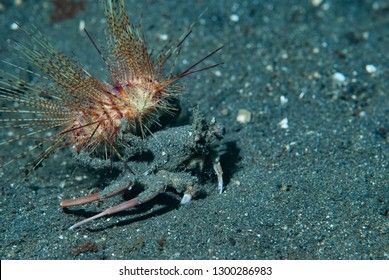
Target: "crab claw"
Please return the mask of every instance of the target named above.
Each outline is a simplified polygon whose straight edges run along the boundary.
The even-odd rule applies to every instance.
[[[120,212],[137,206],[142,204],[152,199],[160,193],[163,188],[159,188],[158,190],[150,194],[146,197],[142,196],[137,196],[137,197],[114,206],[109,208],[98,214],[83,220],[73,225],[68,230],[72,230],[81,226],[89,222],[102,217]],[[120,192],[119,190],[118,190],[113,193],[108,194],[110,195],[105,196],[105,198],[110,197]],[[97,197],[99,193],[87,196],[87,197],[91,197],[95,200],[91,200],[91,201],[95,201],[100,199],[94,199],[97,194]],[[77,200],[83,201],[85,197],[74,199]],[[63,204],[64,200],[61,204],[62,206]]]
[[[184,195],[181,200],[180,203],[182,205],[188,204],[192,199],[192,195],[190,194],[184,194]]]
[[[224,189],[223,176],[223,171],[220,162],[220,157],[216,158],[214,164],[213,163],[213,168],[216,174],[218,181],[218,189],[220,194],[222,193]]]
[[[91,221],[99,218],[104,216],[120,212],[131,208],[140,205],[140,204],[137,200],[137,198],[134,198],[130,200],[117,205],[107,209],[102,212],[98,214],[83,220],[73,225],[68,230],[72,230]]]
[[[101,201],[107,198],[111,197],[124,191],[131,188],[134,184],[132,182],[130,185],[119,188],[116,190],[106,195],[102,196],[100,192],[91,194],[86,196],[80,197],[74,199],[64,200],[60,202],[60,206],[63,207],[68,207],[72,206],[81,205],[96,201]]]

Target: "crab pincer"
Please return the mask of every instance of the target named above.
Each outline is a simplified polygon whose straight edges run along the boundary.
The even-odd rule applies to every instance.
[[[138,197],[136,197],[130,200],[126,201],[122,203],[109,208],[98,214],[83,220],[69,227],[69,231],[77,228],[89,222],[102,217],[120,212],[137,206],[153,198],[157,195],[159,194],[159,192],[155,192],[153,196],[150,196],[148,200],[140,202]],[[83,198],[85,198],[85,197],[82,197],[71,200],[65,200],[61,202],[61,206],[64,207],[72,206],[78,204],[74,204],[70,205],[72,201],[83,201],[79,204],[89,203],[88,202],[84,202]],[[112,196],[113,196],[127,189],[127,188],[122,189],[122,190],[112,194]],[[94,193],[93,197],[99,196],[99,193]],[[95,201],[102,200],[100,199],[94,199],[90,201]],[[92,196],[91,195],[87,196],[86,197],[88,197]]]
[[[165,191],[169,186],[176,190],[176,192],[184,194],[181,200],[180,204],[185,204],[189,202],[194,194],[196,181],[194,177],[186,173],[175,173],[164,170],[160,170],[154,174],[147,174],[137,177],[130,173],[128,173],[118,178],[101,192],[91,194],[86,196],[68,200],[64,200],[60,203],[61,207],[67,207],[85,204],[96,201],[101,201],[130,189],[136,184],[144,187],[144,190],[136,197],[122,203],[109,208],[100,213],[83,220],[73,225],[69,229],[71,230],[79,227],[89,222],[102,217],[124,211],[142,204],[149,201],[155,197],[160,193]]]

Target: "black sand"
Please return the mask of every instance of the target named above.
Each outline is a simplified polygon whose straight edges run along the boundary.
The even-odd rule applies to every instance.
[[[165,34],[171,39],[179,35],[207,8],[184,47],[177,71],[181,70],[221,45],[225,45],[221,54],[212,58],[210,63],[225,62],[221,67],[186,78],[182,82],[187,89],[182,98],[182,114],[175,125],[190,123],[192,107],[198,106],[209,120],[214,117],[225,127],[228,153],[222,157],[227,190],[222,194],[217,193],[217,180],[213,178],[208,193],[187,205],[179,206],[179,196],[172,194],[160,195],[142,207],[93,222],[73,231],[66,230],[69,226],[108,207],[131,197],[117,197],[104,202],[64,211],[58,206],[61,200],[101,190],[110,172],[101,173],[84,167],[78,167],[68,151],[60,151],[45,161],[44,165],[30,176],[26,186],[18,189],[4,183],[12,173],[0,174],[1,190],[0,259],[389,259],[389,193],[388,156],[389,104],[388,100],[389,34],[387,15],[388,1],[325,1],[317,8],[309,1],[287,1],[192,1],[177,5],[172,2],[148,1],[126,1],[127,12],[136,23],[142,17],[142,30],[151,49],[159,50],[166,42],[162,40]],[[100,58],[85,35],[78,30],[80,20],[84,20],[90,33],[97,38],[103,29],[103,11],[94,1],[85,1],[84,9],[68,19],[51,22],[50,17],[55,9],[51,1],[23,1],[22,6],[15,6],[11,0],[4,2],[0,17],[0,59],[17,62],[5,40],[21,33],[10,29],[11,24],[16,21],[26,25],[34,23],[56,47],[70,55],[74,52],[83,65],[95,75],[103,77]],[[17,150],[30,143],[23,142],[12,147],[0,146],[1,162],[9,156],[11,149]],[[236,120],[240,108],[251,112],[251,120],[245,124]],[[11,67],[2,63],[2,68],[10,72]],[[9,137],[3,129],[0,137]]]

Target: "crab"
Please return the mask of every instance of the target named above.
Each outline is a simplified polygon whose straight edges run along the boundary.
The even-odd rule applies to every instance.
[[[136,197],[122,203],[109,208],[98,214],[85,219],[71,226],[70,230],[77,228],[89,222],[102,217],[120,212],[137,206],[149,201],[161,193],[167,191],[168,187],[173,188],[178,194],[182,194],[180,204],[188,204],[201,189],[201,175],[208,166],[216,173],[219,194],[223,192],[223,173],[220,161],[222,150],[221,141],[223,137],[223,129],[212,119],[208,124],[200,114],[195,114],[193,124],[184,126],[170,128],[158,131],[144,138],[139,137],[129,133],[121,133],[120,137],[121,143],[126,143],[122,148],[121,154],[125,155],[118,161],[114,161],[91,156],[82,152],[73,154],[81,164],[97,169],[112,168],[119,170],[119,175],[103,191],[85,196],[61,201],[60,205],[64,208],[90,203],[96,201],[102,201],[139,185],[144,190]]]

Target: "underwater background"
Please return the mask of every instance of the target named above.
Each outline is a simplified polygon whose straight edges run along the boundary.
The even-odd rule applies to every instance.
[[[208,194],[180,207],[176,195],[160,195],[142,207],[95,221],[76,230],[68,231],[69,226],[123,200],[121,196],[106,201],[64,211],[59,205],[60,200],[101,190],[110,172],[102,173],[78,165],[66,149],[52,155],[19,188],[7,181],[15,170],[7,169],[0,173],[0,259],[389,259],[389,132],[389,22],[388,17],[389,1],[365,0],[354,1],[316,0],[190,1],[125,1],[125,6],[133,24],[140,24],[150,50],[159,51],[166,43],[182,34],[193,22],[198,21],[185,43],[177,65],[177,72],[182,71],[218,47],[224,45],[222,52],[212,57],[210,63],[224,61],[224,65],[186,78],[180,82],[186,87],[181,99],[182,111],[176,125],[190,123],[193,110],[197,106],[209,121],[213,118],[225,128],[225,153],[221,158],[226,186],[222,194],[218,194],[216,177],[208,184]],[[85,0],[50,1],[7,1],[0,4],[0,60],[20,65],[17,54],[6,42],[24,35],[14,23],[19,22],[23,26],[35,25],[56,48],[75,58],[96,77],[105,79],[101,58],[80,27],[85,26],[98,43],[104,45],[105,15],[98,1]],[[0,161],[4,161],[30,143],[22,141],[0,147]],[[1,61],[0,68],[23,76],[21,71]],[[11,136],[1,128],[0,137],[6,139]],[[28,157],[18,163],[22,167]]]

